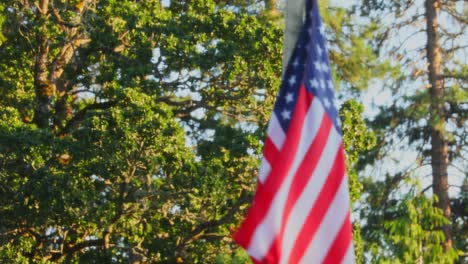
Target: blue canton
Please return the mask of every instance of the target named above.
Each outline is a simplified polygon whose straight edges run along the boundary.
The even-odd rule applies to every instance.
[[[274,109],[276,115],[284,131],[287,132],[295,109],[297,97],[300,85],[303,84],[308,92],[312,93],[322,104],[326,112],[332,121],[337,131],[341,132],[339,117],[334,100],[334,88],[326,45],[325,32],[325,28],[320,18],[316,1],[307,1],[308,3],[313,2],[312,8],[307,8],[311,11],[306,16],[304,25],[286,69]]]

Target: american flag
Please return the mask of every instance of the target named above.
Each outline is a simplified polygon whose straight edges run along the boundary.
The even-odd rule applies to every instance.
[[[354,263],[354,257],[348,185],[346,177],[344,152],[338,113],[334,103],[334,89],[324,35],[325,30],[320,18],[317,0],[307,0],[304,25],[286,69],[270,122],[267,131],[256,193],[251,207],[246,218],[234,235],[235,241],[245,249],[255,263]]]

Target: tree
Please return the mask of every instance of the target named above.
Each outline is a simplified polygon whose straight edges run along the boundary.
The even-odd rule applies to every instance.
[[[431,224],[420,223],[422,229],[430,233],[438,230],[442,231],[444,239],[434,239],[418,245],[421,249],[408,247],[406,251],[422,251],[432,247],[431,243],[438,243],[443,249],[447,256],[432,254],[432,261],[444,261],[449,263],[456,259],[456,254],[453,249],[453,240],[457,245],[464,239],[452,232],[452,228],[459,225],[451,220],[459,217],[452,217],[454,203],[460,205],[459,197],[449,200],[449,179],[454,182],[460,166],[458,183],[465,181],[461,178],[466,176],[465,164],[466,148],[466,104],[467,92],[461,89],[467,82],[466,63],[461,56],[467,47],[462,40],[466,35],[466,5],[460,1],[428,1],[362,1],[361,10],[363,15],[371,20],[386,26],[377,39],[375,46],[382,56],[393,56],[402,69],[402,75],[388,85],[392,92],[392,102],[382,107],[379,113],[373,121],[372,126],[381,136],[377,149],[371,159],[379,158],[384,151],[395,152],[395,144],[403,151],[417,151],[417,160],[408,170],[387,175],[384,180],[376,182],[368,178],[369,187],[375,183],[388,189],[369,195],[370,207],[378,210],[374,213],[366,212],[381,220],[395,216],[391,210],[401,206],[407,201],[425,197],[431,201],[437,209]],[[428,187],[418,189],[409,178],[420,178],[419,182],[426,184],[426,180],[420,177],[426,166],[430,167],[431,183]],[[367,237],[371,242],[381,236],[375,236],[375,223],[367,223]],[[400,192],[403,185],[412,192],[412,198]],[[424,215],[424,206],[420,203],[411,205],[417,207],[420,214]],[[429,198],[423,194],[431,188],[434,198]],[[442,215],[446,220],[441,221],[437,215]],[[378,254],[389,253],[383,251]],[[417,39],[422,41],[416,44]],[[397,195],[396,199],[391,195]]]
[[[253,95],[266,87],[276,86],[279,71],[280,45],[275,38],[281,34],[278,26],[254,14],[235,9],[225,4],[215,5],[211,0],[190,3],[179,2],[163,7],[159,1],[43,1],[35,2],[29,1],[6,1],[2,10],[4,40],[1,47],[0,100],[2,107],[0,150],[2,196],[0,225],[2,262],[16,262],[80,261],[101,263],[115,261],[173,263],[177,261],[198,262],[215,258],[218,253],[231,252],[230,229],[240,218],[239,210],[247,203],[257,161],[249,152],[258,152],[259,144],[255,134],[244,132],[232,122],[238,118],[251,122],[266,116]]]
[[[56,0],[7,0],[0,3],[0,106],[0,220],[0,262],[33,263],[64,262],[107,263],[111,262],[148,263],[210,263],[245,259],[246,255],[231,242],[230,234],[240,221],[253,193],[264,131],[279,84],[281,71],[281,30],[274,0],[259,4],[255,1],[131,1],[97,0],[70,1]],[[374,65],[376,57],[360,34],[342,9],[324,9],[330,32],[337,84],[342,83],[347,87],[362,87],[372,78],[372,70],[382,73],[385,66]],[[371,141],[360,116],[362,110],[357,102],[349,102],[342,110],[343,121],[356,137],[346,142],[348,151],[354,154],[349,162],[351,169],[357,154]],[[353,196],[359,197],[360,185],[353,175]],[[330,23],[337,16],[343,23]],[[352,127],[351,123],[360,123],[359,130]],[[346,60],[357,62],[348,67]],[[354,53],[345,51],[353,45]],[[360,73],[361,79],[351,78]]]

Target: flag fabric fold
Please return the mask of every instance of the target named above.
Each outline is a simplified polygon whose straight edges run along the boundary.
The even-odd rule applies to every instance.
[[[354,263],[349,196],[342,139],[338,113],[334,103],[334,89],[325,40],[325,30],[320,18],[317,0],[306,0],[306,16],[303,27],[285,71],[280,89],[268,127],[255,197],[246,218],[234,235],[235,241],[246,250],[255,263]]]

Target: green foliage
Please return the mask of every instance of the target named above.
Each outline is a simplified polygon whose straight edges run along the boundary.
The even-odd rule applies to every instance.
[[[223,255],[218,255],[216,259],[216,264],[240,264],[251,263],[250,259],[245,250],[237,249],[233,254],[229,255],[221,254]]]
[[[384,208],[375,212],[369,211],[368,224],[369,229],[365,232],[371,232],[373,238],[366,241],[365,247],[373,262],[378,263],[452,263],[457,258],[457,254],[456,250],[452,249],[448,252],[444,252],[442,244],[445,238],[443,232],[436,228],[449,221],[443,215],[442,211],[438,208],[433,206],[434,200],[422,195],[417,183],[407,181],[406,184],[411,190],[397,199],[390,199],[381,204]],[[385,232],[379,233],[378,225],[381,225]],[[371,195],[374,199],[380,196],[376,193]],[[382,189],[383,184],[381,182],[376,188]]]
[[[351,202],[354,203],[359,200],[363,190],[363,186],[359,180],[358,176],[359,164],[358,165],[359,156],[373,148],[375,145],[376,139],[373,132],[369,131],[362,117],[363,109],[364,111],[363,105],[354,100],[347,100],[342,106],[340,110],[340,116],[342,123],[344,148],[346,152],[346,158],[347,174],[349,183]],[[353,227],[353,236],[355,251],[355,257],[356,263],[363,263],[363,242],[359,224],[355,223]]]
[[[238,125],[238,118],[245,118],[247,123],[267,122],[266,106],[271,105],[272,99],[265,103],[265,90],[272,94],[278,86],[280,70],[280,28],[274,23],[255,14],[239,13],[224,4],[217,7],[214,1],[181,2],[164,8],[158,1],[100,1],[88,6],[83,2],[55,1],[47,17],[42,16],[37,8],[18,1],[5,2],[8,12],[3,12],[5,39],[0,50],[0,104],[4,106],[1,111],[0,131],[0,191],[2,195],[0,225],[2,262],[33,262],[62,261],[98,263],[140,261],[166,263],[181,261],[192,263],[214,262],[219,254],[231,255],[236,250],[229,235],[239,221],[252,193],[258,162],[260,126],[255,133],[244,132]],[[50,126],[39,127],[34,123],[40,84],[53,93],[47,104]],[[45,76],[57,75],[38,84],[34,79],[42,74],[35,57],[45,54]],[[40,37],[48,39],[48,50],[39,50],[37,41]],[[260,91],[259,99],[252,96]]]
[[[370,81],[388,76],[395,76],[399,73],[399,68],[391,65],[389,61],[384,59],[378,61],[378,55],[375,51],[375,37],[376,33],[379,29],[378,24],[372,22],[367,24],[360,22],[354,12],[341,7],[333,7],[325,8],[329,6],[329,1],[320,1],[321,11],[324,23],[329,27],[329,40],[330,44],[329,49],[329,54],[334,72],[334,78],[338,88],[341,86],[343,91],[351,92],[355,95],[361,91],[367,89]]]
[[[83,124],[82,128],[64,137],[56,137],[47,131],[17,122],[16,126],[9,120],[2,119],[1,128],[2,140],[1,159],[3,164],[2,181],[7,184],[4,191],[5,202],[1,213],[17,217],[2,219],[2,226],[6,231],[18,229],[8,238],[15,241],[24,237],[16,235],[26,232],[36,237],[30,250],[20,244],[16,251],[28,255],[42,255],[38,242],[42,233],[46,235],[48,247],[57,248],[62,242],[55,242],[59,236],[77,245],[91,243],[89,237],[101,237],[108,233],[127,244],[138,244],[143,242],[146,235],[157,236],[145,228],[146,224],[156,227],[145,215],[156,217],[164,212],[162,202],[172,201],[164,193],[174,188],[175,182],[184,182],[180,178],[189,172],[181,163],[193,161],[193,156],[184,146],[185,141],[183,132],[166,107],[155,104],[153,98],[129,90],[124,92],[123,104],[118,107],[89,115]],[[169,172],[175,174],[172,178],[166,179]],[[24,164],[31,167],[22,167],[17,164]],[[18,231],[25,227],[31,230]],[[16,157],[21,157],[23,161],[18,161]],[[178,190],[185,187],[177,185]],[[84,238],[81,232],[88,234]],[[99,246],[99,239],[94,242]]]
[[[454,248],[462,250],[468,248],[468,241],[465,239],[467,235],[468,225],[468,179],[465,179],[462,186],[461,194],[461,198],[453,201],[451,207],[454,213],[452,215],[452,221],[453,225],[452,225],[454,237]],[[463,257],[459,257],[459,263],[463,263]],[[462,254],[462,252],[459,253]]]
[[[4,13],[5,7],[3,4],[0,4],[0,28],[3,28],[3,26],[5,19]],[[5,39],[5,38],[2,31],[0,31],[0,45],[2,45],[2,44]]]
[[[350,100],[345,102],[340,110],[340,116],[342,121],[343,137],[344,145],[346,153],[347,171],[350,183],[351,199],[353,202],[358,200],[362,191],[362,184],[359,182],[356,168],[360,155],[372,149],[376,143],[376,139],[374,134],[366,129],[367,127],[362,117],[363,109],[364,111],[363,105],[354,100]]]
[[[248,261],[246,253],[233,244],[230,235],[245,213],[254,191],[264,132],[280,82],[282,29],[270,0],[267,10],[255,1],[169,1],[148,0],[142,1],[27,1],[7,0],[0,4],[0,194],[0,263],[49,263],[56,262],[79,263],[244,263]],[[338,48],[332,51],[337,82],[351,88],[363,88],[372,77],[371,68],[382,75],[388,65],[376,63],[369,41],[359,37],[363,31],[348,31],[351,22],[342,9],[332,10],[324,9],[325,19],[330,25],[331,43]],[[362,188],[356,177],[358,155],[374,145],[374,140],[361,119],[362,107],[355,100],[344,103],[341,113],[353,201],[359,198]],[[371,37],[369,27],[364,38]],[[332,20],[335,15],[342,23]],[[356,234],[357,245],[361,245]]]

